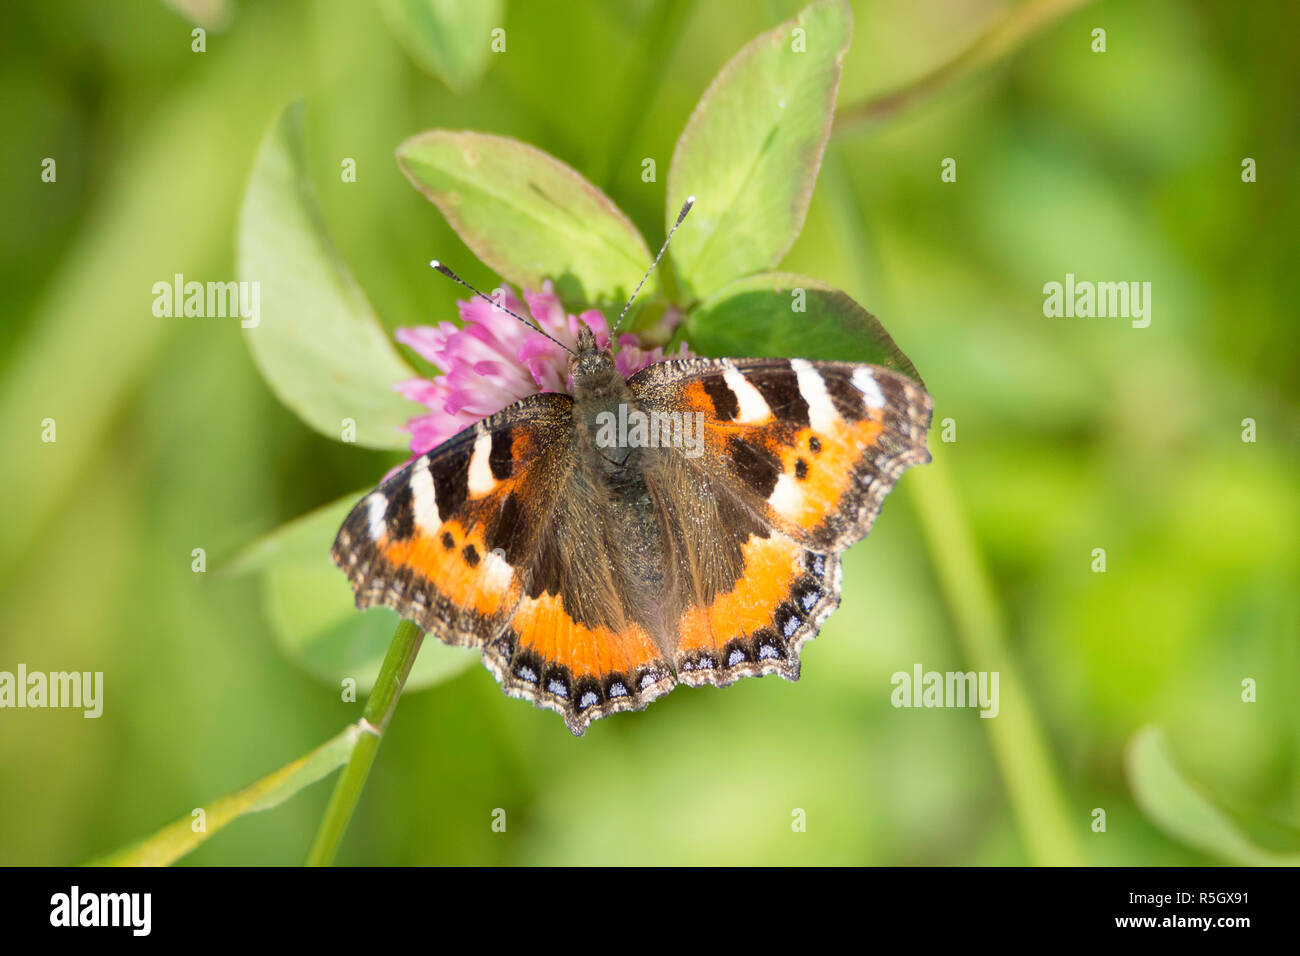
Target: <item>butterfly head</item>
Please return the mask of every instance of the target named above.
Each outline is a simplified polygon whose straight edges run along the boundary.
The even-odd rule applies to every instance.
[[[575,397],[603,397],[617,392],[624,381],[617,371],[610,349],[599,347],[592,329],[582,324],[577,335],[577,351],[569,361],[569,372],[572,379]]]
[[[467,282],[436,259],[430,262],[431,267],[469,290],[475,295],[501,310],[571,354],[567,369],[573,382],[573,398],[615,399],[627,392],[627,384],[617,370],[611,351],[598,345],[595,335],[584,323],[578,331],[576,352],[561,342],[538,325],[508,309]],[[609,335],[611,341],[617,340],[619,328],[637,296],[664,254],[673,235],[695,203],[695,196],[688,196],[664,243],[623,308]]]

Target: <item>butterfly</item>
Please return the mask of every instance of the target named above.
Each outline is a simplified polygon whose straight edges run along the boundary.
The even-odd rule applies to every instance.
[[[742,677],[776,674],[798,680],[801,649],[839,604],[842,552],[869,532],[884,499],[906,468],[931,460],[925,444],[933,403],[918,379],[879,365],[793,359],[679,359],[652,364],[624,380],[590,329],[582,326],[569,366],[572,393],[537,393],[476,423],[402,468],[357,504],[338,531],[331,557],[349,578],[359,608],[386,605],[449,645],[476,647],[505,692],[561,714],[572,734],[581,736],[592,721],[618,711],[641,709],[679,684],[724,686]]]

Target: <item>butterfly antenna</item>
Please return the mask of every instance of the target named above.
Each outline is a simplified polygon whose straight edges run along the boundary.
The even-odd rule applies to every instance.
[[[621,312],[610,335],[611,343],[616,341],[616,336],[624,317],[649,277],[653,273],[669,245],[673,235],[695,203],[695,196],[690,196],[686,200],[681,209],[675,223],[669,232],[662,246]]]
[[[501,310],[513,317],[533,331],[542,335],[571,355],[577,355],[574,351],[545,331],[536,323],[525,318],[501,304],[495,299],[485,294],[460,277],[438,260],[434,259],[428,264],[435,270],[463,286],[479,297],[492,304],[494,308]]]

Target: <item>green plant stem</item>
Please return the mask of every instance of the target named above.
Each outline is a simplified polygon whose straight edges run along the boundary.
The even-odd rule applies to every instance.
[[[959,501],[948,466],[945,446],[940,445],[931,464],[909,475],[908,487],[940,588],[954,624],[965,659],[973,670],[998,673],[1000,710],[997,717],[983,721],[1027,851],[1035,865],[1078,866],[1084,862],[1075,834],[1081,824],[1070,823],[1068,807],[1025,685],[1005,637],[1005,624],[991,583]]]
[[[1033,708],[1005,637],[1005,627],[997,599],[946,464],[946,445],[938,445],[932,464],[910,471],[902,483],[912,499],[940,589],[965,660],[972,669],[998,673],[1001,710],[997,717],[979,721],[989,735],[990,743],[1028,854],[1036,864],[1080,865],[1083,860],[1066,803]],[[859,203],[839,147],[832,146],[825,155],[820,193],[833,211],[830,221],[856,272],[864,277],[878,275]]]
[[[837,135],[860,132],[875,125],[934,94],[955,81],[978,72],[996,63],[1017,50],[1048,26],[1092,0],[1027,0],[1010,8],[1006,15],[956,56],[915,80],[895,90],[838,110],[834,127]]]
[[[308,866],[326,866],[332,863],[360,796],[383,735],[423,641],[424,633],[413,623],[403,620],[397,628],[363,712],[359,725],[363,732],[338,780],[306,861]]]

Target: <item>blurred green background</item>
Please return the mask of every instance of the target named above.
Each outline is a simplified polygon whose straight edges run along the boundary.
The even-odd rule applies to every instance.
[[[805,228],[784,266],[842,287],[879,317],[922,372],[936,400],[934,447],[992,585],[1003,714],[892,708],[890,674],[974,666],[918,516],[920,471],[905,476],[869,539],[847,555],[843,606],[805,653],[802,681],[744,681],[728,689],[681,689],[639,714],[614,716],[574,740],[556,716],[506,698],[481,666],[402,700],[339,858],[342,863],[1023,863],[1168,864],[1225,862],[1162,831],[1135,801],[1123,754],[1140,727],[1160,725],[1185,775],[1268,848],[1294,851],[1300,818],[1300,665],[1297,552],[1300,409],[1296,296],[1300,79],[1294,7],[1168,1],[1090,4],[1049,26],[996,68],[956,81],[896,117],[834,135]],[[303,754],[360,714],[277,649],[256,579],[219,574],[219,564],[256,536],[376,479],[398,459],[319,438],[272,398],[230,319],[155,319],[150,286],[171,277],[232,280],[235,215],[259,140],[287,101],[305,95],[308,159],[329,228],[387,328],[453,317],[457,289],[423,265],[435,253],[484,285],[494,280],[397,170],[392,151],[407,135],[436,126],[514,135],[554,154],[603,187],[657,246],[668,160],[687,115],[716,71],[755,35],[797,12],[799,3],[506,1],[507,46],[477,83],[457,94],[416,64],[368,2],[176,3],[7,3],[0,14],[4,251],[0,290],[0,669],[104,671],[104,717],[67,710],[0,711],[0,864],[75,863],[119,847]],[[1016,6],[994,0],[860,0],[838,100],[842,111],[934,70]],[[331,786],[319,783],[281,808],[237,821],[185,860],[196,865],[301,861]],[[1044,318],[1042,285],[1065,277],[1152,282],[1153,322]],[[1026,782],[990,741],[998,721],[1009,742],[1040,733],[1046,758]],[[205,54],[191,52],[192,16],[210,26]],[[1033,793],[1058,796],[1064,814],[1042,818]],[[357,159],[357,183],[340,182],[340,158]],[[642,157],[657,159],[658,183],[641,182]],[[1107,29],[1107,53],[1090,52],[1092,28]],[[957,183],[939,181],[944,157],[957,159]],[[57,159],[57,183],[41,182],[42,158]],[[1242,158],[1257,160],[1258,182],[1241,182]],[[190,571],[196,547],[208,552],[208,574]],[[39,440],[45,417],[57,420],[57,443]],[[1242,679],[1257,681],[1258,702],[1241,702]],[[956,421],[956,443],[939,441],[942,419]],[[1090,571],[1096,547],[1107,549],[1107,573]],[[1107,810],[1107,832],[1092,832],[1093,808]],[[1243,418],[1257,421],[1257,442],[1241,441]],[[493,809],[507,810],[507,832],[492,832]],[[791,832],[793,809],[806,810],[807,832]]]

